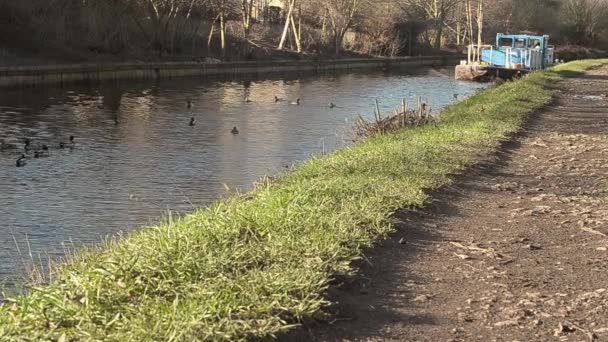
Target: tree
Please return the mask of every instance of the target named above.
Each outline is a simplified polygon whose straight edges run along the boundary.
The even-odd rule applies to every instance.
[[[243,33],[245,38],[247,38],[248,37],[252,22],[254,0],[241,0],[241,13]]]
[[[289,31],[290,23],[291,25],[291,20],[295,6],[296,2],[296,0],[289,0],[288,5],[288,9],[287,16],[286,16],[283,30],[281,38],[278,47],[279,50],[282,50],[286,41],[287,36]]]
[[[226,53],[226,23],[229,17],[232,17],[237,12],[238,4],[235,0],[210,0],[210,10],[214,19],[213,19],[208,40],[208,48],[210,48],[217,23],[219,22],[220,45],[222,56],[225,57]]]
[[[604,0],[564,0],[562,15],[567,34],[571,39],[580,43],[594,44],[600,31],[606,28],[607,24],[606,16],[608,15],[608,2]]]
[[[345,35],[354,24],[355,20],[362,10],[364,6],[368,4],[367,0],[323,0],[318,3],[324,9],[332,32],[336,57],[340,56],[340,52]]]
[[[412,17],[412,13],[418,13],[418,15],[423,15],[425,19],[429,20],[432,24],[435,32],[434,47],[438,49],[442,47],[443,30],[446,25],[446,20],[452,10],[454,10],[461,0],[396,0],[396,4],[402,8],[407,13]]]

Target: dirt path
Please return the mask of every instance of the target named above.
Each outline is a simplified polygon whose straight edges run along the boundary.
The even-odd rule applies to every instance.
[[[439,200],[423,213],[403,215],[398,234],[374,250],[355,283],[343,284],[330,295],[341,304],[333,307],[332,323],[308,323],[306,328],[287,336],[285,340],[357,341],[608,341],[608,96],[608,67],[564,82],[560,96],[554,104],[532,118],[524,133],[500,152],[495,161],[470,172],[453,186],[435,194]]]

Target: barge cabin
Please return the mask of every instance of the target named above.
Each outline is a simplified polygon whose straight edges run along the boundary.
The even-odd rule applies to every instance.
[[[504,78],[508,78],[520,74],[542,69],[553,65],[554,61],[554,47],[549,44],[549,35],[540,36],[523,34],[503,34],[499,33],[496,37],[495,45],[479,45],[473,44],[468,47],[467,61],[461,61],[461,65],[457,66],[456,71],[456,78],[463,79],[473,79],[482,78],[485,76],[495,76]]]

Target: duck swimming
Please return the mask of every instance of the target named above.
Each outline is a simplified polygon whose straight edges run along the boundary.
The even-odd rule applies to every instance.
[[[332,109],[330,108],[334,108],[337,106],[332,102],[331,101],[328,105],[329,108]]]
[[[245,102],[247,103],[251,103],[252,101],[247,95],[245,98]]]
[[[34,154],[34,158],[42,158],[49,157],[48,149],[47,151],[44,150],[40,151],[35,151]]]
[[[232,134],[234,135],[239,134],[239,131],[237,127],[235,125],[231,131]]]
[[[274,102],[276,103],[281,102],[284,100],[276,96],[274,96]]]
[[[300,100],[301,102],[300,98],[296,98],[298,99],[294,102],[289,103],[292,105],[300,105]]]
[[[193,117],[190,119],[189,126],[194,126],[195,124],[195,118]]]
[[[24,150],[26,151],[30,151],[28,150],[34,149],[31,145],[31,140],[27,138],[24,141]]]
[[[27,164],[26,159],[26,157],[23,153],[16,161],[16,167],[22,167],[26,165]]]
[[[62,149],[67,148],[65,147],[73,148],[75,144],[74,140],[75,138],[72,134],[69,138],[69,142],[68,143],[62,142],[60,142],[59,147]]]
[[[45,144],[43,144],[41,150],[37,151],[35,151],[34,156],[34,158],[39,158],[48,157],[49,155],[49,149],[47,145]]]

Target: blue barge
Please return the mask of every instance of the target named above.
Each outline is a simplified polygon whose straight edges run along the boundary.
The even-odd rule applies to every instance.
[[[461,65],[457,66],[456,71],[456,78],[461,79],[477,79],[489,76],[507,78],[517,75],[537,70],[543,69],[554,64],[554,47],[549,44],[549,35],[507,34],[498,33],[496,37],[495,45],[479,45],[473,44],[468,46],[467,61],[461,61]]]

